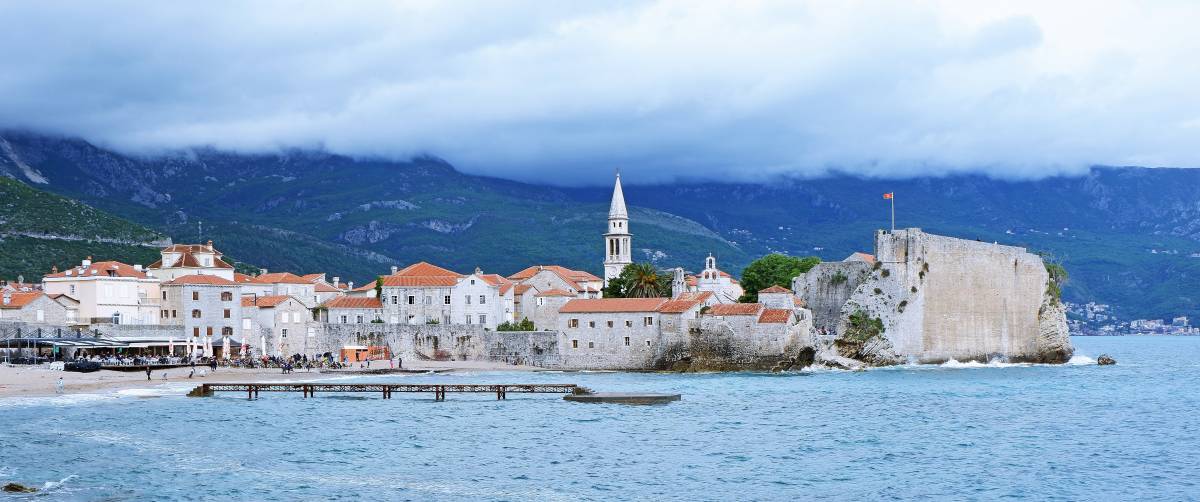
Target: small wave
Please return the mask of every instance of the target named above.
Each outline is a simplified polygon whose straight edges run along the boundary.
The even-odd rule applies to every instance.
[[[1028,363],[1011,363],[998,360],[992,360],[985,363],[977,361],[969,361],[961,362],[951,358],[950,360],[936,366],[942,368],[962,369],[983,368],[997,368],[1020,367],[1028,367],[1032,365]]]
[[[51,493],[64,487],[68,482],[78,478],[77,475],[72,474],[56,482],[52,481],[46,481],[40,491],[42,493]]]
[[[114,399],[116,395],[109,395],[93,393],[83,393],[81,394],[68,394],[49,396],[36,396],[24,397],[18,396],[12,397],[0,398],[0,408],[13,407],[27,407],[40,406],[63,407],[94,403],[100,401]]]
[[[1069,365],[1075,366],[1092,365],[1096,365],[1096,360],[1087,356],[1081,355],[1073,355],[1066,364]]]

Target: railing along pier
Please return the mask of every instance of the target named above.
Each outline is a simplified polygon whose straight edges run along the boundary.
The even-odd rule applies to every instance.
[[[212,396],[218,392],[245,392],[248,399],[258,398],[260,392],[301,392],[304,398],[315,397],[317,393],[379,393],[383,399],[391,399],[394,393],[433,393],[435,401],[444,401],[447,393],[495,393],[497,400],[505,400],[508,393],[537,393],[572,394],[578,387],[574,384],[394,384],[372,383],[365,384],[315,383],[205,383],[191,391],[188,395],[192,397],[203,397]]]

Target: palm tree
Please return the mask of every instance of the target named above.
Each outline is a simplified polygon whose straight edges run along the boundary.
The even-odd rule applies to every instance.
[[[627,297],[636,298],[652,298],[661,296],[661,281],[658,270],[651,263],[635,263],[627,266],[623,273],[628,279],[626,294]]]

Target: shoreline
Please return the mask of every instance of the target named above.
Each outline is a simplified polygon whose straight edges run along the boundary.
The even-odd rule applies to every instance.
[[[102,370],[90,373],[69,372],[49,369],[48,365],[30,366],[12,365],[0,365],[0,398],[17,397],[50,397],[58,395],[56,387],[59,377],[63,377],[64,391],[61,395],[92,394],[99,392],[184,384],[199,386],[204,383],[262,383],[282,381],[317,381],[338,378],[375,376],[389,374],[405,375],[432,373],[452,374],[461,371],[505,371],[519,373],[547,371],[543,368],[484,361],[407,361],[404,369],[376,368],[351,368],[339,370],[314,370],[310,372],[302,369],[286,374],[278,368],[232,368],[222,367],[212,372],[205,366],[196,366],[196,376],[189,378],[191,367],[181,367],[162,370],[153,370],[148,381],[144,371],[133,372]]]

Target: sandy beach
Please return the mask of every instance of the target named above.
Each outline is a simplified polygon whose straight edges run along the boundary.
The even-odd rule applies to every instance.
[[[309,371],[299,369],[289,374],[283,374],[279,368],[218,368],[214,373],[206,367],[197,366],[195,376],[189,378],[192,369],[184,367],[152,371],[151,379],[147,380],[145,372],[124,372],[104,370],[90,373],[78,373],[50,369],[48,365],[32,366],[0,365],[0,398],[18,396],[42,396],[55,395],[57,381],[61,376],[64,382],[64,394],[92,393],[170,384],[230,382],[312,381],[363,374],[368,369],[365,365],[360,369],[357,363],[351,368],[341,370]],[[522,372],[543,370],[542,368],[506,364],[501,362],[479,361],[434,361],[406,360],[403,369],[412,372],[507,371]],[[375,361],[369,369],[375,370],[389,368],[387,361]]]

